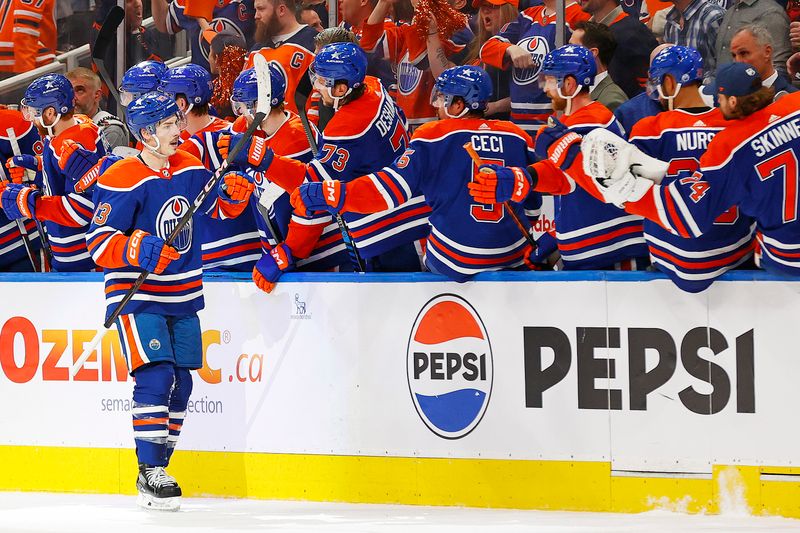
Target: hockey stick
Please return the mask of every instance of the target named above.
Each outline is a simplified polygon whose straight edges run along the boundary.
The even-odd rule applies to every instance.
[[[49,271],[49,267],[52,263],[52,253],[46,231],[44,225],[41,221],[34,219],[42,246],[43,256],[41,267],[41,272]],[[12,127],[6,130],[14,156],[18,156],[22,155],[18,140]],[[32,184],[34,180],[32,175],[34,171],[26,170],[25,173],[27,183]],[[24,223],[19,221],[20,232],[26,231],[23,237],[24,242],[26,241],[27,231],[24,227]],[[33,253],[29,238],[26,243],[26,245],[29,255]],[[46,187],[46,194],[50,194],[49,187]]]
[[[105,66],[105,58],[116,35],[117,30],[124,19],[125,13],[122,7],[115,5],[109,11],[99,31],[92,48],[92,60],[96,66],[101,77],[108,88],[109,92],[118,104],[120,101],[117,88]]]
[[[15,222],[20,233],[25,250],[34,272],[38,271],[39,267],[34,258],[34,253],[28,232],[23,220],[16,219]],[[0,180],[10,182],[10,180],[6,174],[4,165],[0,161]],[[9,128],[9,131],[13,132],[13,129]]]
[[[314,157],[316,158],[318,154],[318,147],[305,111],[306,103],[311,90],[310,80],[307,71],[295,91],[294,102],[297,108],[299,117]],[[365,266],[347,225],[340,213],[336,213],[334,216],[341,233],[343,241],[350,257],[351,261],[357,272],[365,272]],[[306,93],[301,92],[301,87],[306,88]]]
[[[267,115],[271,98],[268,92],[268,86],[264,79],[270,77],[267,63],[263,56],[257,55],[254,64],[256,70],[259,97],[256,112],[254,119],[237,144],[229,151],[228,155],[203,188],[198,194],[189,210],[183,215],[165,241],[167,245],[171,245],[201,206],[217,185],[232,161],[248,142],[255,130]],[[95,336],[90,344],[75,361],[70,369],[70,376],[74,377],[80,367],[87,361],[106,333],[114,323],[124,308],[137,292],[149,275],[149,271],[142,271],[134,283],[105,322],[102,329]]]
[[[505,201],[503,205],[506,211],[511,217],[527,241],[533,248],[535,250],[538,245],[530,233],[525,227],[519,216],[513,208],[509,201]],[[465,143],[463,147],[467,152],[475,165],[479,168],[483,163],[471,143]]]

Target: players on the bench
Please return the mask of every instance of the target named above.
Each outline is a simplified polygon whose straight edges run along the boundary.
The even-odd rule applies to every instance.
[[[191,210],[192,202],[207,184],[211,174],[192,154],[177,150],[185,121],[174,99],[162,93],[148,93],[133,101],[127,108],[127,126],[144,147],[138,157],[125,158],[113,164],[100,175],[95,190],[96,207],[86,239],[94,261],[104,268],[108,318],[143,271],[151,273],[116,320],[129,369],[135,380],[133,395],[133,426],[139,469],[137,484],[140,505],[149,508],[174,510],[180,505],[181,490],[176,482],[165,470],[179,437],[192,387],[191,371],[202,367],[202,339],[197,313],[203,306],[201,246],[194,232],[195,219],[184,225],[169,246],[166,241],[176,229],[181,218]],[[199,213],[216,218],[233,218],[246,208],[254,185],[241,173],[229,173],[223,177],[217,190],[212,192],[198,209]]]
[[[474,203],[466,186],[478,170],[463,146],[469,142],[484,161],[511,166],[524,166],[535,162],[532,140],[524,131],[511,122],[484,119],[483,114],[492,92],[491,80],[485,70],[475,66],[457,66],[444,71],[435,82],[433,101],[441,120],[424,124],[416,130],[405,153],[390,166],[348,182],[338,181],[315,182],[302,185],[292,196],[293,207],[302,215],[316,211],[373,213],[400,206],[411,198],[411,191],[421,190],[432,211],[430,215],[431,232],[427,242],[425,264],[432,271],[458,281],[466,281],[478,272],[517,268],[521,266],[532,249],[503,204],[489,205]],[[531,195],[527,200],[531,214],[539,208],[539,195]],[[513,206],[520,220],[526,221],[526,210],[519,204]]]

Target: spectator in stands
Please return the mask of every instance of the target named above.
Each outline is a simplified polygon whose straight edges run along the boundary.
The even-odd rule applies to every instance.
[[[728,9],[722,21],[716,41],[715,52],[717,63],[717,68],[733,61],[730,49],[731,40],[737,31],[744,26],[752,24],[757,24],[765,27],[773,39],[773,67],[781,73],[785,74],[786,62],[790,55],[789,32],[789,20],[784,9],[773,0],[737,0]]]
[[[642,23],[625,13],[617,0],[581,0],[580,4],[583,11],[592,15],[591,20],[604,24],[609,27],[617,43],[617,47],[614,55],[608,66],[609,73],[615,83],[631,98],[644,90],[649,64],[649,55],[658,44],[652,32]]]
[[[609,28],[603,24],[590,21],[582,21],[577,24],[568,43],[582,45],[593,53],[597,67],[597,74],[594,79],[595,84],[590,88],[590,96],[593,101],[598,101],[613,112],[628,99],[624,92],[611,78],[608,74],[608,64],[612,58],[617,45]]]
[[[285,43],[293,43],[309,50],[313,50],[313,38],[318,33],[315,29],[302,25],[298,22],[296,13],[297,7],[297,0],[256,0],[255,5],[256,12],[255,19],[255,44],[250,50],[257,50],[264,47],[275,48]],[[289,68],[287,64],[283,68]]]
[[[100,104],[102,98],[101,81],[97,74],[87,68],[77,67],[65,74],[72,84],[74,93],[74,109],[76,113],[86,115],[100,128],[103,139],[108,146],[108,151],[117,146],[128,146],[129,138],[127,130],[122,122],[116,117],[110,113],[101,109]]]
[[[704,78],[712,77],[716,67],[716,40],[720,25],[726,11],[712,0],[673,0],[674,7],[667,13],[664,31],[663,42],[695,48],[701,55],[703,60]]]
[[[203,38],[210,44],[208,59],[213,86],[213,94],[210,103],[216,115],[221,118],[228,119],[232,122],[235,118],[231,107],[230,100],[233,83],[243,69],[247,52],[245,40],[235,32],[226,29],[218,33],[209,28],[203,32]]]
[[[307,25],[312,28],[319,32],[320,32],[324,29],[320,18],[317,12],[311,7],[303,7],[300,13],[300,22]]]
[[[343,29],[352,31],[360,42],[364,25],[369,17],[378,0],[340,0],[339,5],[342,13],[343,21],[341,25]],[[386,89],[392,94],[396,94],[396,77],[388,60],[384,55],[383,46],[377,46],[372,50],[366,50],[368,58],[368,65],[367,74],[379,78]]]
[[[329,19],[328,6],[326,0],[303,0],[301,7],[301,12],[308,9],[314,12],[319,20],[319,31],[321,31],[329,26]],[[341,9],[341,1],[337,4]],[[300,21],[306,23],[302,20]]]
[[[764,86],[773,87],[776,99],[788,92],[793,92],[797,90],[789,83],[787,79],[776,70],[773,65],[773,40],[768,30],[760,25],[748,25],[739,29],[733,37],[730,46],[733,59],[737,62],[750,63],[758,72]]]
[[[614,114],[627,135],[632,129],[634,124],[643,118],[656,115],[664,110],[659,101],[657,96],[653,97],[646,92],[642,92],[621,105],[617,109]],[[653,59],[664,49],[674,45],[667,43],[658,46],[651,52],[649,60],[651,64]]]
[[[0,24],[0,79],[5,78],[54,63],[57,35],[54,14],[55,0],[44,0],[35,2],[11,1],[7,0],[1,3],[3,15]]]

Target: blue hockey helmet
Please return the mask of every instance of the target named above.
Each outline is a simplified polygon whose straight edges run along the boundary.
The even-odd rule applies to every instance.
[[[493,91],[492,82],[487,72],[480,67],[467,65],[453,67],[446,70],[436,79],[435,86],[431,96],[431,102],[436,108],[443,104],[446,115],[450,116],[447,110],[455,97],[461,97],[464,101],[466,109],[460,116],[470,111],[484,111]]]
[[[336,82],[345,81],[350,89],[358,88],[363,82],[366,75],[367,65],[367,55],[357,44],[346,42],[339,42],[327,45],[321,49],[315,57],[311,70],[316,83],[332,89]]]
[[[654,99],[662,98],[670,101],[684,84],[702,80],[703,76],[703,66],[702,57],[696,49],[684,46],[674,45],[660,51],[653,59],[650,66],[647,93]],[[671,75],[678,86],[674,95],[664,95],[661,86],[666,75]]]
[[[154,136],[159,123],[174,116],[178,119],[178,126],[182,131],[186,126],[186,120],[173,98],[161,92],[149,92],[137,98],[127,106],[126,120],[129,130],[137,140],[141,142],[147,147],[154,151],[158,149],[158,139],[155,149],[146,143],[141,133],[143,129]]]
[[[60,118],[64,114],[68,113],[74,109],[74,91],[71,82],[64,76],[60,74],[49,74],[36,79],[29,85],[20,104],[20,108],[25,119],[31,122],[38,120],[42,126],[49,130]],[[41,119],[43,111],[51,106],[58,116],[49,126],[42,123]]]
[[[174,98],[179,94],[184,94],[190,106],[206,104],[211,99],[213,88],[211,77],[208,71],[199,65],[190,63],[188,64],[168,69],[161,79],[158,90],[167,94]]]
[[[145,60],[128,69],[124,74],[119,90],[121,105],[126,106],[132,101],[145,93],[157,90],[161,78],[167,70],[166,65],[162,62],[151,60]]]
[[[540,81],[546,76],[551,76],[557,78],[558,88],[562,88],[563,80],[569,76],[573,76],[578,84],[587,89],[594,84],[594,80],[597,73],[595,58],[590,50],[580,45],[569,44],[560,47],[548,53],[545,57],[540,77]]]
[[[241,72],[234,82],[230,99],[233,111],[238,116],[247,113],[254,116],[258,97],[257,77],[254,67]],[[278,106],[284,102],[286,85],[286,78],[281,67],[276,62],[269,62],[269,69],[272,92],[270,106],[274,108]]]

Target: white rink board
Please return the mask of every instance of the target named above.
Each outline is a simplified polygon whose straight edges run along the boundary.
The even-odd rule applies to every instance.
[[[314,454],[610,461],[613,469],[711,473],[711,464],[796,465],[800,462],[795,406],[800,404],[799,328],[793,318],[800,316],[800,284],[780,281],[723,281],[698,296],[682,293],[665,280],[618,283],[590,273],[581,281],[486,281],[464,284],[433,282],[397,283],[281,283],[272,295],[264,295],[248,282],[214,282],[205,284],[207,309],[200,316],[208,344],[206,379],[196,376],[192,407],[181,438],[181,449]],[[0,405],[0,444],[82,447],[132,447],[130,417],[123,403],[131,397],[132,380],[117,381],[114,369],[109,382],[90,375],[90,381],[59,380],[72,357],[82,350],[72,339],[90,339],[102,317],[102,282],[0,283]],[[480,317],[491,344],[492,379],[484,414],[472,431],[456,439],[439,436],[424,423],[412,400],[407,365],[409,339],[420,311],[434,296],[451,293],[464,299]],[[653,349],[630,355],[629,345],[655,338],[675,349],[662,357],[662,369],[676,365],[646,397],[644,410],[641,390],[657,376],[631,372],[631,361],[651,373],[659,357]],[[547,346],[554,338],[563,343],[558,360],[565,377],[545,387],[540,370],[553,364],[556,352]],[[436,350],[456,353],[470,343],[460,338],[438,344]],[[428,383],[442,393],[471,383],[444,379]],[[35,342],[25,343],[18,331],[29,321]],[[535,365],[535,343],[541,344],[541,367]],[[719,352],[701,346],[710,335]],[[207,383],[213,371],[219,371],[219,383]],[[537,386],[541,391],[541,407],[535,407]],[[613,364],[613,378],[604,377]],[[753,378],[747,370],[752,360]]]

